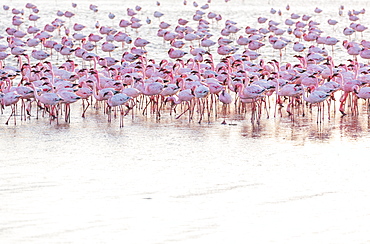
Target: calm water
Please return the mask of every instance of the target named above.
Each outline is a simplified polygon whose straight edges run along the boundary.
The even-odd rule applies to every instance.
[[[81,104],[72,106],[71,124],[50,122],[45,118],[35,119],[35,114],[28,120],[5,126],[9,108],[0,117],[0,204],[0,243],[11,243],[208,243],[370,243],[369,224],[370,218],[370,195],[368,189],[369,163],[366,159],[370,145],[370,122],[364,107],[358,117],[348,116],[342,118],[337,114],[317,125],[315,110],[306,117],[296,116],[294,122],[287,116],[265,118],[251,122],[249,113],[244,117],[229,116],[227,125],[221,125],[222,119],[213,117],[204,123],[188,122],[186,117],[177,120],[166,112],[160,121],[150,116],[145,117],[139,114],[125,117],[125,126],[121,129],[116,118],[109,124],[103,112],[89,109],[85,119],[81,118]],[[271,7],[284,9],[287,2],[265,1],[259,7],[255,1],[231,1],[226,5],[220,1],[214,1],[211,8],[222,13],[225,19],[232,19],[244,27],[249,20],[256,26],[256,17],[268,14]],[[158,8],[153,0],[141,3],[143,20],[156,10],[168,14],[163,20],[174,23],[180,14],[175,12],[182,9],[184,16],[193,14],[194,10],[190,1],[185,8],[181,2],[162,1]],[[318,6],[335,14],[343,1],[315,1],[310,4],[289,4],[301,14]],[[126,15],[125,9],[136,4],[111,1],[91,1],[99,6],[99,13],[94,17],[110,22],[107,17],[113,3]],[[56,6],[42,5],[43,1],[34,1],[40,7],[40,13],[73,10],[69,2],[55,1]],[[89,24],[84,18],[92,13],[87,10],[89,2],[75,1],[78,5],[76,20]],[[147,48],[161,60],[164,47],[159,44]],[[26,1],[7,1],[10,7],[24,7]],[[359,10],[364,6],[365,1],[355,1],[350,7]],[[145,27],[149,36],[154,35],[156,27]],[[52,20],[57,17],[51,14],[47,16]]]

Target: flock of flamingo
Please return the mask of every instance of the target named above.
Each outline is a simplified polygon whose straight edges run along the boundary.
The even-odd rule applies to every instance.
[[[6,125],[13,116],[15,125],[18,117],[22,120],[44,117],[57,124],[61,116],[66,123],[70,123],[71,109],[79,108],[71,103],[81,103],[81,117],[89,116],[88,109],[101,110],[110,122],[118,117],[122,128],[125,116],[155,116],[158,120],[165,111],[177,119],[186,116],[188,120],[201,122],[213,116],[222,118],[224,122],[231,113],[250,114],[253,120],[257,120],[263,115],[269,117],[273,110],[273,116],[303,116],[314,107],[317,111],[317,123],[336,111],[336,100],[339,105],[339,111],[342,116],[359,113],[358,99],[370,99],[370,67],[366,60],[370,59],[370,40],[357,40],[368,28],[360,22],[366,9],[345,11],[344,6],[339,6],[337,18],[349,20],[349,25],[342,30],[337,31],[338,35],[346,37],[343,41],[328,35],[319,27],[326,25],[335,27],[339,21],[329,18],[326,23],[315,22],[315,17],[322,15],[322,10],[317,8],[303,15],[292,12],[288,4],[284,11],[272,9],[263,17],[258,17],[255,27],[249,26],[242,27],[232,20],[224,20],[220,14],[209,11],[212,3],[208,0],[202,7],[193,1],[194,15],[179,17],[176,27],[161,20],[166,14],[157,10],[143,22],[138,18],[142,7],[127,8],[127,15],[122,16],[117,26],[103,26],[97,21],[88,27],[80,23],[71,24],[77,12],[57,10],[53,21],[43,26],[37,24],[42,15],[36,5],[28,2],[23,10],[3,5],[3,11],[10,15],[11,24],[0,36],[4,43],[0,45],[0,89],[1,115],[8,109]],[[156,60],[146,49],[153,44],[150,36],[141,35],[140,31],[143,25],[156,25],[156,38],[163,38],[163,46],[167,48],[168,59]],[[334,51],[348,52],[348,61],[335,64]],[[291,49],[289,53],[295,52],[295,62],[283,62],[287,49]],[[267,47],[277,50],[273,59],[263,58]],[[92,15],[100,10],[98,6],[91,4],[87,7]],[[273,21],[274,16],[289,15],[285,21]],[[216,24],[222,28],[216,34],[211,27]],[[107,17],[112,20],[120,17],[111,12]],[[77,9],[77,4],[72,3],[72,8]],[[87,29],[92,30],[89,34],[83,32]],[[189,4],[184,0],[183,5]]]

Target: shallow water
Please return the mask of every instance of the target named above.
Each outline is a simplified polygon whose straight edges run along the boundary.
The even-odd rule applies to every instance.
[[[368,229],[370,196],[367,189],[367,181],[370,169],[365,154],[370,141],[368,120],[353,127],[351,119],[337,120],[321,126],[316,124],[314,119],[295,123],[283,118],[262,119],[258,125],[246,120],[234,121],[233,125],[222,125],[218,122],[198,124],[166,118],[161,121],[125,118],[125,127],[120,129],[115,119],[110,125],[104,116],[91,112],[83,121],[77,113],[69,124],[50,125],[48,120],[42,119],[1,127],[2,149],[0,239],[5,243],[125,243],[223,243],[227,242],[238,243],[252,242],[259,243],[365,243],[369,242]]]
[[[361,107],[361,115],[340,117],[338,111],[329,121],[326,117],[321,123],[316,123],[316,109],[304,117],[295,114],[294,121],[286,115],[274,117],[272,108],[268,119],[265,113],[259,120],[251,120],[249,112],[242,116],[230,115],[226,120],[228,125],[222,125],[222,117],[206,119],[199,125],[196,121],[188,122],[187,115],[177,120],[166,111],[158,121],[151,114],[145,117],[138,113],[132,118],[130,114],[124,118],[124,128],[119,128],[118,118],[109,123],[101,110],[89,109],[85,119],[81,118],[81,104],[75,104],[72,108],[71,123],[49,121],[47,117],[36,118],[34,112],[29,120],[23,122],[17,117],[17,124],[4,125],[10,110],[6,109],[0,117],[0,179],[0,243],[206,243],[370,243],[370,236],[368,230],[370,196],[367,185],[370,167],[366,158],[370,143],[370,123],[365,107]],[[255,2],[243,2],[231,1],[226,8],[223,1],[214,3],[216,9],[234,16],[242,25],[248,18],[239,18],[238,4],[259,10],[251,13],[253,21],[261,13],[267,13],[271,7],[284,8],[286,4],[274,1],[263,1],[263,6],[257,6]],[[322,6],[335,12],[342,1],[314,1],[310,7]],[[161,11],[177,17],[172,8],[180,8],[181,4],[174,5],[162,0]],[[91,1],[98,4],[102,17],[111,6],[102,2]],[[146,7],[148,12],[156,10],[155,2],[145,2],[141,6]],[[353,9],[362,9],[361,0],[353,3]],[[81,11],[89,3],[76,1]],[[55,1],[59,9],[66,5],[63,1]],[[296,6],[302,13],[308,3]],[[42,12],[41,1],[35,1]],[[136,7],[122,4],[116,7]],[[9,1],[10,6],[17,6],[15,2]],[[53,7],[45,4],[44,9]],[[72,9],[69,4],[64,9]]]

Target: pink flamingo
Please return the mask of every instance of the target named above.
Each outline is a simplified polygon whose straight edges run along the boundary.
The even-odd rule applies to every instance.
[[[64,16],[68,18],[72,18],[75,14],[73,12],[69,11],[65,11]]]
[[[303,94],[303,99],[311,104],[320,104],[324,101],[329,97],[330,97],[330,93],[328,93],[322,90],[316,90],[314,86],[312,86],[311,88],[310,86],[311,92],[308,97],[306,95],[304,91]],[[320,105],[318,109],[317,122],[319,122],[319,117],[321,123],[321,107]]]
[[[172,103],[171,108],[172,106],[171,111],[176,108],[176,105],[183,103],[181,102],[186,102],[188,106],[187,109],[177,116],[176,115],[176,119],[178,119],[184,114],[188,111],[189,111],[189,122],[191,121],[193,112],[192,105],[192,101],[195,96],[193,90],[191,89],[183,89],[185,90],[181,90],[177,95],[177,97],[173,96],[167,98],[166,101],[171,101]]]
[[[237,48],[225,45],[220,45],[217,50],[217,53],[220,55],[227,55],[235,53],[237,50]]]
[[[133,54],[129,52],[127,52],[127,51],[123,53],[122,57],[122,61],[134,62],[136,60],[141,56],[134,54]]]
[[[155,11],[153,14],[154,17],[160,19],[160,16],[161,18],[164,14],[158,11]]]
[[[232,103],[233,100],[231,95],[224,90],[226,89],[223,89],[219,95],[219,101],[223,104],[222,108],[222,112],[224,119],[222,123],[220,124],[226,124],[226,118],[227,106]]]
[[[192,42],[192,41],[200,39],[201,38],[197,35],[193,33],[187,33],[186,35],[185,33],[184,40]]]
[[[28,47],[35,47],[39,44],[41,43],[40,39],[34,38],[31,39],[30,37],[29,39],[27,39],[26,43]]]
[[[104,42],[101,47],[102,49],[102,51],[107,52],[108,52],[110,57],[111,57],[111,52],[113,51],[118,47],[116,46],[112,43],[108,42]]]
[[[174,41],[176,39],[177,35],[178,34],[169,31],[165,31],[163,35],[163,36],[164,41]]]
[[[203,47],[207,47],[209,51],[211,49],[209,48],[217,43],[209,39],[205,38],[204,37],[201,41],[201,44],[199,44]]]
[[[363,85],[363,82],[359,80],[356,79],[357,77],[351,78],[347,80],[344,78],[342,73],[340,72],[341,73],[334,74],[334,76],[338,76],[340,77],[340,81],[339,84],[341,85],[341,89],[342,89],[344,93],[342,95],[340,99],[340,106],[339,110],[342,114],[344,116],[346,115],[344,107],[346,102],[347,98],[351,92],[353,92],[354,89],[356,85],[359,86]]]
[[[127,8],[127,15],[132,16],[136,15],[137,14],[133,9],[129,8]]]
[[[176,48],[182,48],[185,44],[183,41],[179,40],[178,41],[172,40],[171,42],[170,40],[170,45]]]
[[[286,96],[291,98],[289,103],[287,107],[287,112],[290,116],[292,114],[291,110],[291,106],[293,105],[296,98],[302,95],[303,91],[303,86],[300,84],[286,84],[280,87],[279,84],[279,80],[278,83],[277,81],[278,87],[276,91],[276,95],[280,97],[282,96]],[[280,98],[277,99],[280,100]],[[279,103],[279,101],[276,102]]]
[[[65,104],[65,122],[71,123],[70,122],[70,104],[75,102],[82,98],[73,92],[66,90],[62,90],[64,91],[58,91],[58,93],[57,93],[60,97],[62,99],[60,103],[63,104]]]
[[[160,116],[160,112],[158,104],[158,95],[163,91],[164,87],[163,83],[162,83],[158,81],[150,82],[149,80],[148,84],[141,79],[138,81],[140,82],[136,88],[144,95],[148,96],[150,97],[149,101],[145,106],[143,112],[143,114],[145,114],[148,106],[152,103],[153,107],[152,111],[156,113],[158,119]],[[154,80],[158,80],[160,79],[156,79]]]
[[[185,19],[179,18],[178,20],[178,24],[180,25],[184,25],[183,26],[188,24],[189,21]]]
[[[177,49],[175,50],[174,48],[170,48],[168,51],[168,54],[171,59],[177,59],[181,58],[185,55],[188,53],[182,50]]]
[[[7,126],[9,121],[12,115],[13,117],[14,115],[14,123],[16,126],[16,119],[15,115],[16,111],[16,107],[15,106],[16,104],[22,96],[17,93],[14,91],[6,91],[4,95],[1,97],[0,95],[0,102],[2,106],[10,106],[12,110],[12,112],[5,123]]]
[[[288,43],[280,39],[276,39],[278,40],[273,41],[272,46],[274,49],[278,49],[280,54],[280,59],[282,56],[282,49],[284,49],[287,45]]]
[[[355,30],[349,27],[345,27],[343,30],[343,34],[347,36],[351,36],[355,31]]]
[[[86,35],[79,33],[74,33],[72,36],[74,40],[79,41],[83,42],[81,41],[86,38]]]
[[[27,34],[28,33],[18,30],[15,32],[14,32],[13,36],[16,38],[22,38],[26,36]]]
[[[50,124],[53,119],[57,119],[57,124],[58,122],[58,113],[56,107],[57,104],[62,101],[62,98],[55,93],[53,92],[43,93],[40,95],[39,95],[37,90],[35,84],[32,83],[34,90],[34,95],[36,100],[43,104],[46,110],[49,114],[50,120]]]
[[[107,105],[108,122],[111,122],[111,112],[112,108],[116,107],[120,107],[120,127],[123,127],[123,118],[126,113],[127,115],[127,111],[125,114],[121,106],[128,102],[132,98],[127,95],[128,94],[122,93],[114,94],[108,98],[107,103],[108,107]],[[113,93],[111,90],[110,93]]]
[[[258,30],[249,26],[248,25],[245,29],[246,34],[254,34],[258,32]]]
[[[210,91],[209,87],[206,86],[202,84],[201,85],[195,86],[194,89],[194,95],[197,100],[198,109],[200,116],[198,123],[201,123],[203,116],[205,108],[206,106],[208,110],[208,104],[206,104],[206,97],[209,95]]]
[[[264,24],[268,19],[265,17],[258,17],[258,18],[257,20],[259,24]]]
[[[241,36],[239,36],[239,37],[236,41],[237,44],[240,45],[245,46],[245,49],[246,47],[250,42],[251,40],[249,38]]]
[[[90,105],[89,101],[88,101],[91,96],[92,96],[93,92],[90,87],[86,84],[86,81],[83,81],[79,83],[79,87],[77,91],[76,90],[76,95],[80,97],[82,97],[81,98],[83,102],[83,110],[82,115],[83,119],[85,117],[85,113],[88,108]],[[87,106],[85,107],[84,101],[88,102],[87,103]]]
[[[121,19],[119,23],[119,26],[123,28],[125,28],[125,32],[126,32],[126,28],[130,26],[132,23],[130,21],[123,19]]]
[[[131,27],[132,28],[136,30],[136,33],[138,33],[138,29],[143,25],[139,22],[132,22]]]
[[[166,29],[170,27],[171,25],[163,21],[161,23],[160,21],[159,28],[164,29]]]
[[[307,48],[304,46],[305,45],[299,42],[295,42],[293,46],[293,50],[297,52],[302,52]]]
[[[370,49],[366,48],[362,50],[361,50],[359,54],[361,58],[370,60]]]
[[[134,44],[136,47],[145,48],[146,45],[150,44],[150,42],[146,40],[139,37],[135,39]]]
[[[328,45],[332,46],[332,54],[334,51],[334,45],[336,45],[339,41],[339,40],[333,37],[328,36],[327,38],[326,36],[325,44]]]
[[[75,49],[73,49],[67,46],[62,46],[62,47],[59,52],[61,54],[64,56],[67,56],[68,60],[70,56],[70,55],[74,53]]]
[[[42,50],[34,50],[31,52],[31,56],[35,59],[40,60],[44,60],[50,56],[51,55]]]
[[[90,35],[89,33],[88,39],[89,41],[97,43],[98,42],[103,39],[103,37],[99,35],[91,33]]]
[[[11,54],[14,55],[21,55],[25,53],[26,51],[26,49],[16,46],[14,47],[12,47],[11,50]]]
[[[227,38],[219,37],[218,41],[217,41],[219,45],[227,45],[232,43],[233,41]]]
[[[361,87],[361,88],[357,85],[355,85],[353,90],[357,97],[359,98],[366,99],[370,99],[370,87]]]
[[[253,51],[257,50],[265,45],[265,44],[259,41],[255,40],[251,40],[248,45],[248,48]]]
[[[27,33],[30,34],[35,34],[39,32],[40,30],[40,29],[34,26],[29,26],[27,29]]]

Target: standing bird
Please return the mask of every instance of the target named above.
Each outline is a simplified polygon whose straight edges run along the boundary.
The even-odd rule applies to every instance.
[[[102,51],[107,52],[109,53],[109,57],[111,57],[111,52],[115,50],[118,47],[113,44],[114,43],[108,42],[104,42],[101,47],[102,49]]]
[[[5,124],[8,125],[8,123],[11,117],[14,116],[14,124],[16,124],[16,115],[15,117],[16,109],[16,104],[22,96],[17,93],[13,91],[9,91],[4,94],[0,94],[0,102],[1,106],[10,106],[12,110],[12,111]]]
[[[311,104],[319,104],[326,100],[330,95],[330,93],[328,93],[322,90],[315,90],[315,86],[310,86],[311,92],[308,97],[306,96],[305,92],[301,93],[304,95],[302,96],[305,101]],[[321,123],[321,106],[319,105],[317,113],[317,122],[319,122],[319,117]]]
[[[171,59],[179,59],[183,57],[183,56],[187,54],[188,53],[182,50],[171,48],[168,50],[168,54]]]
[[[50,124],[53,119],[57,119],[57,123],[58,121],[58,115],[56,105],[60,103],[62,100],[62,98],[56,94],[57,93],[51,92],[43,93],[39,95],[35,85],[36,84],[32,83],[34,90],[35,99],[41,103],[45,106],[46,110],[49,114],[50,120]]]
[[[110,12],[108,15],[109,19],[114,19],[115,17],[115,15],[114,14]]]
[[[33,50],[31,54],[31,56],[35,59],[39,60],[43,60],[49,57],[51,55],[42,50]]]
[[[73,26],[73,30],[75,31],[79,31],[83,30],[86,26],[85,26],[81,24],[75,23]]]
[[[161,18],[164,14],[158,11],[155,11],[153,15],[155,16],[153,17],[160,19],[160,16]]]
[[[224,89],[220,92],[219,97],[219,99],[222,104],[222,114],[224,118],[223,122],[220,124],[226,124],[226,123],[225,119],[226,121],[227,106],[232,103],[233,100],[231,95],[224,90],[226,89]]]
[[[304,44],[297,42],[295,42],[293,46],[293,50],[297,52],[301,52],[305,50],[306,48],[304,45]]]
[[[108,122],[111,122],[111,118],[112,108],[119,107],[120,113],[120,127],[123,127],[123,118],[125,114],[123,110],[122,105],[123,105],[129,101],[132,98],[127,95],[128,94],[122,93],[113,94],[113,91],[108,91],[113,95],[109,97],[107,101],[106,100],[108,107],[107,105]]]
[[[146,40],[139,37],[137,38],[136,38],[134,42],[134,46],[142,48],[146,49],[145,48],[145,46],[149,44],[150,44],[150,42]]]

